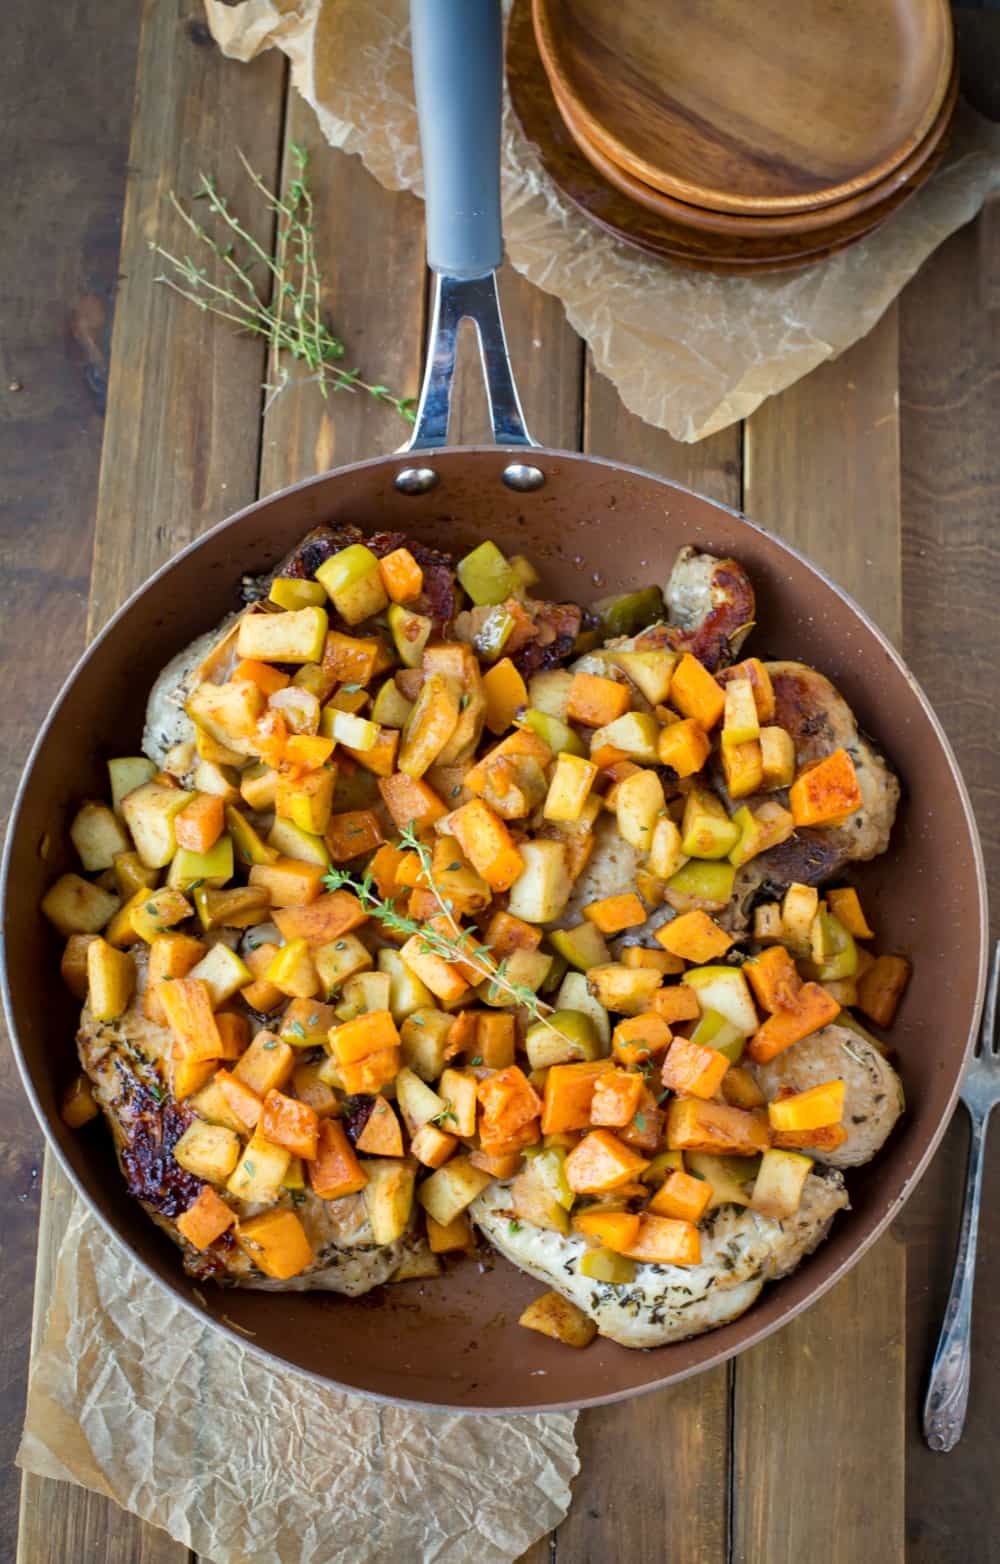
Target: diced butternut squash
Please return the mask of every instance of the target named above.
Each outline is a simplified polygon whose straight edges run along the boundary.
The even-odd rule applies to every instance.
[[[612,1040],[613,1053],[617,1061],[625,1067],[635,1069],[658,1054],[665,1052],[673,1037],[669,1026],[654,1010],[621,1020],[614,1030]]]
[[[591,1194],[607,1193],[633,1181],[648,1164],[648,1159],[640,1156],[607,1129],[594,1129],[566,1156],[565,1175],[571,1189],[576,1193]]]
[[[330,1034],[330,1051],[340,1064],[354,1063],[378,1051],[399,1046],[399,1033],[390,1010],[385,1010],[364,1015],[333,1028]]]
[[[216,1023],[222,1045],[222,1058],[227,1061],[237,1061],[249,1045],[249,1022],[247,1016],[229,1011],[218,1011],[216,1015]]]
[[[521,1314],[518,1323],[522,1326],[548,1336],[565,1344],[579,1349],[588,1346],[597,1333],[597,1326],[579,1307],[555,1291],[549,1291],[534,1300]]]
[[[423,588],[423,571],[411,552],[403,546],[378,559],[378,567],[384,588],[390,600],[396,603],[408,603],[420,596]]]
[[[404,1152],[401,1126],[392,1105],[379,1094],[374,1101],[371,1112],[356,1142],[357,1149],[368,1155],[384,1157],[402,1157]]]
[[[668,1050],[662,1068],[662,1081],[664,1086],[676,1092],[703,1099],[712,1098],[718,1091],[729,1064],[726,1055],[714,1048],[706,1047],[685,1038],[676,1037]]]
[[[577,672],[569,689],[566,710],[569,721],[577,721],[589,727],[600,728],[606,726],[625,713],[631,705],[631,695],[628,685],[611,679],[585,672]]]
[[[910,976],[911,968],[910,962],[903,956],[885,955],[876,958],[872,966],[866,969],[858,979],[858,1007],[878,1025],[888,1027],[892,1022]]]
[[[764,1096],[750,1071],[739,1065],[731,1065],[723,1078],[720,1089],[723,1100],[731,1106],[749,1109],[763,1106],[765,1102]]]
[[[649,1210],[654,1214],[683,1221],[697,1225],[705,1214],[712,1197],[712,1188],[705,1181],[694,1176],[681,1169],[675,1169],[669,1173],[649,1203]]]
[[[640,1216],[639,1234],[627,1251],[628,1256],[642,1263],[676,1265],[698,1265],[701,1260],[701,1242],[699,1229],[692,1222],[644,1212]]]
[[[841,748],[815,765],[801,772],[789,790],[789,803],[797,826],[814,826],[841,820],[858,809],[861,804],[861,792],[853,762],[847,751]]]
[[[519,1067],[512,1065],[493,1074],[478,1085],[478,1096],[482,1111],[483,1139],[509,1139],[526,1124],[536,1118],[542,1110],[542,1102]]]
[[[188,978],[164,979],[159,982],[159,997],[167,1023],[173,1034],[173,1057],[191,1062],[222,1058],[223,1047],[213,1012],[211,998],[207,985],[199,980]]]
[[[725,954],[734,942],[707,913],[699,909],[694,909],[680,915],[664,925],[656,933],[656,939],[667,951],[697,965],[712,961]]]
[[[631,1122],[638,1108],[642,1090],[642,1077],[636,1073],[618,1069],[614,1069],[601,1074],[596,1080],[591,1105],[591,1125],[622,1129]]]
[[[272,1090],[280,1090],[290,1079],[295,1060],[294,1050],[272,1033],[265,1030],[257,1033],[234,1068],[233,1076],[262,1099]]]
[[[427,948],[425,940],[421,936],[415,935],[410,937],[402,947],[399,954],[404,964],[433,994],[446,1003],[450,1003],[460,998],[468,989],[469,985],[456,966]]]
[[[325,865],[279,856],[276,862],[263,864],[254,863],[249,872],[249,884],[266,888],[275,907],[298,907],[315,901],[321,895]]]
[[[758,1002],[766,1010],[771,1012],[793,1008],[802,985],[798,972],[785,947],[779,944],[770,946],[744,964],[742,972],[749,981]]]
[[[443,1226],[430,1215],[426,1214],[427,1237],[432,1253],[470,1252],[475,1249],[475,1235],[468,1214],[462,1211],[450,1224]]]
[[[516,949],[536,950],[541,942],[541,931],[525,921],[513,916],[507,910],[499,909],[492,914],[486,929],[484,940],[493,955],[498,961],[511,954]]]
[[[692,717],[672,723],[661,730],[658,739],[658,757],[661,764],[671,768],[680,779],[697,774],[704,766],[710,751],[710,741],[704,728]]]
[[[874,932],[869,926],[861,905],[857,890],[853,887],[842,887],[826,891],[825,895],[830,911],[853,937],[863,939],[874,938]]]
[[[332,1118],[319,1121],[316,1158],[308,1165],[307,1175],[313,1192],[321,1198],[333,1200],[364,1188],[367,1182],[367,1174],[356,1156],[341,1122]]]
[[[599,1207],[582,1210],[574,1214],[572,1220],[573,1229],[616,1253],[625,1253],[638,1238],[640,1221],[639,1215],[623,1211],[604,1210]]]
[[[486,703],[485,722],[490,731],[498,736],[503,735],[512,724],[519,711],[528,704],[528,693],[522,675],[509,658],[502,658],[482,675],[483,695]]]
[[[224,804],[222,798],[208,793],[196,793],[194,797],[174,818],[174,830],[178,846],[200,853],[207,853],[222,834],[224,822]]]
[[[475,1056],[482,1060],[484,1067],[501,1070],[514,1063],[516,1044],[515,1018],[510,1012],[502,1010],[480,1012],[477,1017],[476,1046]]]
[[[825,1082],[803,1091],[782,1093],[768,1105],[769,1121],[773,1130],[786,1132],[813,1130],[840,1123],[844,1110],[845,1088],[843,1080],[838,1079]]]
[[[397,1047],[390,1047],[376,1051],[353,1063],[337,1065],[337,1070],[343,1089],[350,1094],[356,1093],[373,1095],[379,1093],[395,1079],[401,1066],[401,1050]]]
[[[657,990],[652,997],[651,1010],[669,1026],[690,1020],[697,1020],[700,1015],[700,1007],[697,996],[693,990],[684,983],[669,985]]]
[[[749,1055],[756,1063],[766,1063],[788,1047],[833,1021],[840,1012],[839,1003],[819,984],[808,982],[801,986],[796,996],[794,1008],[779,1010],[768,1016],[748,1044]]]
[[[517,849],[505,824],[486,803],[479,799],[473,799],[450,815],[450,828],[470,863],[495,891],[508,890],[524,869],[524,860]]]
[[[691,654],[685,652],[674,670],[670,685],[669,702],[684,718],[694,719],[708,733],[723,716],[725,705],[725,692],[710,672]]]
[[[251,1132],[259,1121],[262,1108],[261,1098],[246,1083],[223,1069],[218,1069],[211,1084],[217,1088],[227,1111],[238,1125],[247,1133]]]
[[[206,1250],[233,1225],[236,1219],[233,1211],[210,1186],[206,1185],[200,1192],[194,1203],[176,1219],[176,1226],[184,1238],[200,1251]]]
[[[589,1127],[593,1096],[597,1078],[614,1067],[609,1059],[596,1060],[554,1065],[548,1070],[543,1091],[542,1132],[547,1134]]]
[[[639,926],[646,921],[647,913],[639,897],[634,893],[623,893],[592,903],[583,909],[584,916],[604,934],[614,934],[631,927]]]
[[[666,1136],[668,1148],[672,1150],[721,1153],[750,1156],[767,1149],[770,1139],[766,1116],[720,1103],[689,1098],[673,1098],[667,1106]]]
[[[313,1160],[317,1153],[319,1118],[311,1107],[273,1088],[264,1099],[259,1129],[266,1139],[289,1150],[293,1156]]]
[[[848,1140],[848,1130],[841,1124],[832,1124],[811,1130],[795,1131],[786,1131],[772,1130],[772,1143],[775,1148],[793,1150],[800,1149],[825,1154],[838,1150]]]
[[[395,825],[400,829],[411,825],[418,831],[429,826],[448,813],[447,807],[433,790],[421,779],[398,772],[389,777],[379,779],[378,787]]]
[[[264,1274],[278,1280],[287,1280],[307,1270],[314,1260],[313,1251],[301,1222],[293,1210],[281,1209],[267,1212],[240,1223],[237,1228],[237,1241],[240,1247]]]

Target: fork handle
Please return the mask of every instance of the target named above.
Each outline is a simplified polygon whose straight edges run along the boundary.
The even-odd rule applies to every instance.
[[[970,1111],[971,1136],[963,1214],[952,1284],[942,1328],[931,1371],[923,1412],[923,1428],[926,1441],[935,1452],[950,1452],[958,1442],[964,1427],[970,1384],[972,1307],[988,1116]]]

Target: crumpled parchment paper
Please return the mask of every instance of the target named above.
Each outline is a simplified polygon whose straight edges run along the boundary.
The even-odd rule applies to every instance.
[[[588,343],[598,369],[612,379],[628,409],[682,441],[695,441],[751,414],[765,398],[783,389],[866,334],[929,254],[953,231],[973,218],[991,190],[1000,187],[1000,129],[962,106],[945,159],[924,188],[877,232],[812,269],[753,278],[696,273],[627,248],[589,223],[552,185],[507,109],[501,157],[505,242],[513,267],[562,301],[569,321]],[[293,84],[316,111],[323,134],[332,145],[359,155],[382,185],[423,193],[408,42],[408,0],[266,0],[205,0],[209,26],[225,54],[243,61],[276,46],[290,59]]]
[[[507,1564],[564,1518],[570,1499],[569,1483],[578,1470],[572,1415],[550,1414],[500,1418],[408,1411],[322,1388],[296,1374],[276,1372],[249,1352],[209,1331],[141,1271],[75,1199],[58,1260],[47,1326],[32,1366],[26,1421],[18,1461],[25,1470],[95,1489],[218,1564]]]

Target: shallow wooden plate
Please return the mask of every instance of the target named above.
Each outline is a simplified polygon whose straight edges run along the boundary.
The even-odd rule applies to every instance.
[[[789,213],[834,203],[880,182],[926,138],[944,102],[953,64],[953,30],[945,0],[757,0],[698,0],[698,5],[665,0],[533,0],[535,29],[545,68],[592,143],[634,177],[685,202],[728,212]]]
[[[782,234],[772,240],[700,232],[641,207],[610,185],[581,152],[560,114],[536,46],[531,24],[530,0],[515,0],[508,29],[506,58],[507,78],[513,110],[525,135],[533,145],[546,172],[566,198],[602,229],[621,241],[650,254],[700,270],[746,274],[786,270],[811,264],[849,246],[879,225],[883,215],[860,214],[846,224],[802,236]]]
[[[957,105],[959,89],[959,74],[956,62],[943,105],[926,139],[886,179],[844,200],[822,208],[790,214],[759,215],[713,211],[676,200],[637,179],[607,157],[599,147],[591,143],[576,120],[573,106],[562,100],[552,82],[553,93],[563,118],[576,144],[600,175],[629,199],[672,222],[709,233],[766,238],[781,234],[805,235],[830,229],[864,214],[876,223],[900,206],[921,187],[936,166]]]

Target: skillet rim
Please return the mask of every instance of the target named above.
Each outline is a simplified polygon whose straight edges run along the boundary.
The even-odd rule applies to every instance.
[[[11,1046],[21,1082],[48,1149],[90,1213],[147,1277],[168,1290],[201,1327],[218,1332],[278,1371],[298,1375],[320,1386],[366,1397],[380,1405],[488,1416],[503,1416],[572,1411],[619,1402],[679,1383],[728,1361],[771,1336],[827,1293],[886,1231],[925,1174],[952,1118],[965,1069],[973,1048],[984,1000],[989,952],[989,903],[985,862],[976,819],[962,773],[949,740],[925,692],[898,651],[855,599],[797,548],[775,536],[734,507],[643,468],[578,451],[532,445],[530,457],[597,466],[611,473],[627,474],[703,502],[795,560],[835,594],[868,631],[911,688],[944,757],[956,789],[975,868],[977,900],[978,970],[975,999],[961,1058],[945,1108],[903,1187],[851,1253],[800,1300],[738,1341],[688,1368],[615,1392],[586,1396],[578,1400],[497,1407],[443,1401],[433,1402],[365,1390],[302,1367],[261,1346],[184,1294],[184,1272],[174,1281],[162,1276],[140,1256],[98,1207],[64,1155],[37,1094],[19,1038],[7,970],[5,936],[11,859],[24,799],[50,729],[85,665],[150,587],[231,526],[293,495],[344,476],[378,468],[412,465],[406,449],[352,463],[304,479],[257,500],[221,520],[168,559],[130,594],[86,647],[57,692],[28,752],[12,803],[0,865],[0,993]],[[501,465],[526,457],[523,445],[439,446],[419,453],[420,463],[430,465],[441,457],[491,456]]]

